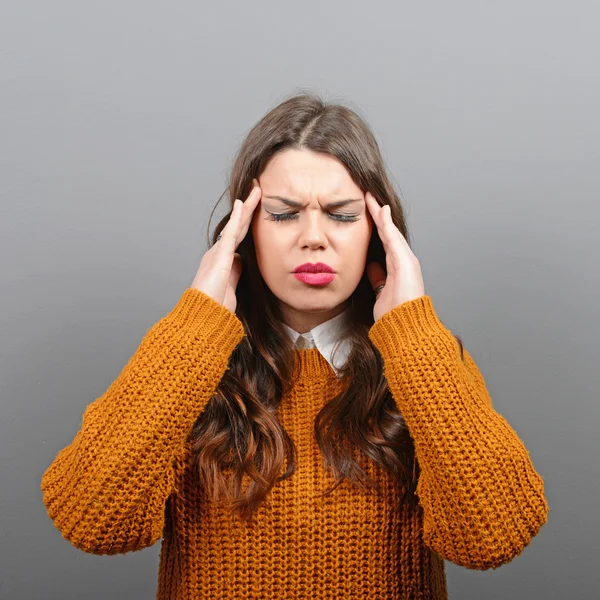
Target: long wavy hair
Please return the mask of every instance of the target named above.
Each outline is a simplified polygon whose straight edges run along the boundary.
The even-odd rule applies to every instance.
[[[273,486],[295,472],[297,455],[294,443],[277,418],[276,408],[297,377],[297,356],[291,340],[281,325],[283,318],[278,301],[261,276],[256,259],[251,228],[237,250],[244,263],[236,292],[237,300],[236,315],[243,324],[246,335],[231,355],[229,365],[214,395],[192,429],[192,458],[198,471],[200,485],[211,500],[248,520]],[[322,494],[331,494],[346,478],[363,489],[370,486],[380,492],[378,485],[356,461],[356,452],[389,471],[400,486],[402,501],[417,503],[416,486],[420,470],[409,431],[391,395],[384,376],[382,357],[367,336],[373,321],[374,293],[365,273],[351,296],[349,326],[346,335],[352,342],[352,349],[340,377],[350,385],[323,406],[314,421],[314,436],[322,453],[324,468],[330,468],[335,484]],[[285,149],[305,149],[333,156],[343,164],[356,184],[364,191],[370,191],[381,205],[390,204],[392,220],[410,245],[410,238],[401,202],[386,172],[385,164],[374,136],[364,119],[347,106],[325,101],[314,93],[306,91],[287,98],[256,123],[243,141],[233,164],[227,188],[219,200],[228,192],[230,209],[209,236],[208,243],[212,245],[227,222],[235,199],[244,200],[272,157]],[[376,261],[385,269],[385,251],[374,226],[368,249],[367,262]],[[462,341],[455,335],[463,355]],[[289,465],[281,476],[286,459]],[[243,489],[244,479],[250,483]]]

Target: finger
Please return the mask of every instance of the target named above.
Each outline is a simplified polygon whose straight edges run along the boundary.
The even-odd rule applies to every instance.
[[[262,191],[259,186],[255,186],[249,194],[247,199],[243,204],[243,214],[241,218],[240,230],[238,232],[238,245],[245,238],[251,223],[254,212],[256,209],[262,196]]]
[[[390,204],[380,206],[372,195],[367,191],[366,200],[373,215],[373,219],[377,226],[377,230],[385,252],[387,274],[393,277],[398,271],[403,261],[402,254],[406,254],[406,250],[407,244],[402,244],[403,237],[391,219]]]
[[[390,239],[399,240],[400,244],[408,251],[412,254],[412,251],[405,238],[394,223],[391,214],[391,206],[387,204],[382,207],[380,215],[381,221],[381,228],[386,239],[386,242],[390,243]]]
[[[379,205],[373,195],[368,191],[365,196],[365,201],[376,226],[379,237],[386,251],[388,250],[388,239],[384,227],[384,219],[385,205]]]
[[[253,212],[256,207],[261,196],[261,189],[255,186],[244,203],[239,199],[235,199],[233,207],[228,221],[221,233],[220,243],[220,249],[229,254],[235,251],[247,233]]]
[[[396,240],[397,239],[404,248],[407,251],[412,255],[412,251],[405,238],[396,226],[393,221],[391,214],[391,207],[388,205],[386,205],[387,209],[384,215],[384,227],[388,236],[392,237]]]
[[[365,197],[365,201],[371,215],[376,225],[376,226],[380,227],[382,224],[382,211],[384,206],[378,204],[378,203],[374,197],[370,192],[366,192]]]
[[[384,205],[380,207],[372,195],[368,191],[367,194],[370,195],[372,210],[378,214],[374,217],[380,237],[385,249],[396,247],[397,242],[409,256],[414,256],[410,247],[405,238],[394,223],[391,214],[391,208],[389,204]]]
[[[237,247],[237,232],[239,231],[243,205],[242,201],[238,199],[235,199],[229,218],[226,224],[220,234],[220,238],[218,242],[219,255],[227,257],[228,262],[232,260],[234,251]]]

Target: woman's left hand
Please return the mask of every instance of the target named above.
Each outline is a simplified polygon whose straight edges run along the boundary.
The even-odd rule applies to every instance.
[[[424,295],[424,285],[419,261],[412,251],[404,237],[392,221],[389,205],[380,206],[370,192],[366,192],[365,199],[366,204],[376,226],[386,254],[386,264],[387,276],[382,266],[376,262],[370,262],[366,267],[366,271],[369,281],[374,289],[381,285],[386,285],[377,295],[373,310],[374,320],[401,304]]]

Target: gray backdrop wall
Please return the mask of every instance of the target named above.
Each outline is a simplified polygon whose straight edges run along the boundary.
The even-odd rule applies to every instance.
[[[522,437],[546,485],[550,519],[519,558],[499,569],[480,573],[446,563],[451,599],[599,598],[599,555],[599,324],[598,227],[599,103],[597,3],[542,1],[401,3],[344,1],[288,3],[261,0],[252,3],[23,1],[4,4],[0,18],[1,136],[1,374],[0,597],[8,599],[151,598],[155,595],[159,545],[137,553],[111,557],[88,556],[64,541],[44,511],[39,479],[58,451],[75,437],[85,406],[105,391],[134,351],[146,330],[168,312],[191,281],[205,249],[208,212],[222,192],[235,150],[251,126],[288,93],[307,88],[357,108],[373,127],[403,197],[426,288],[444,322],[462,337],[484,374],[496,407]]]

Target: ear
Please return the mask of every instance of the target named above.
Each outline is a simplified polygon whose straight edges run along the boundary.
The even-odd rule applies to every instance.
[[[382,266],[376,261],[372,261],[367,264],[365,269],[369,282],[371,285],[372,289],[376,289],[380,285],[385,284],[386,280],[386,273]]]

